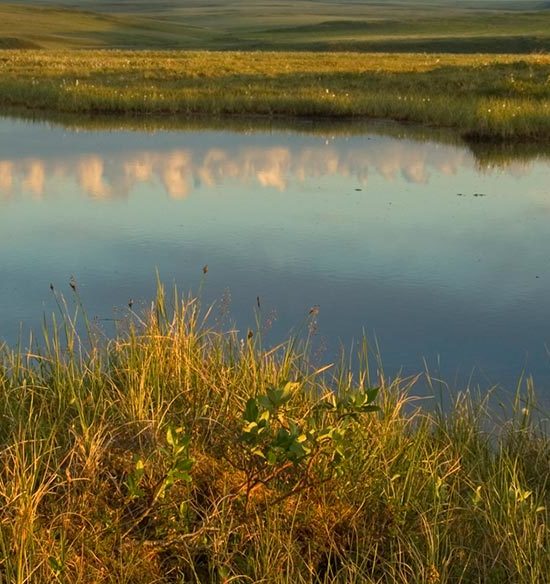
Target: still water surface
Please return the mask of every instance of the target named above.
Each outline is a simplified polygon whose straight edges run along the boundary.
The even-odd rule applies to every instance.
[[[154,296],[156,269],[166,283],[175,282],[182,291],[199,289],[206,303],[218,299],[221,312],[228,308],[241,331],[251,325],[258,295],[274,342],[302,323],[313,305],[319,305],[317,340],[328,359],[366,331],[371,339],[377,339],[387,371],[419,371],[426,363],[450,381],[464,379],[473,371],[480,383],[513,386],[523,369],[533,374],[541,392],[550,392],[550,361],[546,347],[550,342],[550,158],[542,153],[473,153],[466,145],[434,139],[390,127],[361,132],[327,128],[269,129],[92,130],[6,118],[0,120],[0,337],[13,344],[21,329],[37,328],[43,315],[54,310],[49,284],[69,294],[69,278],[75,276],[89,314],[107,323],[133,298],[137,307]],[[210,267],[203,279],[202,266]]]

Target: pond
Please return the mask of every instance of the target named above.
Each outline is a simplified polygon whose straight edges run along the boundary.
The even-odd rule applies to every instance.
[[[236,325],[244,336],[254,322],[259,297],[265,337],[273,343],[306,326],[311,307],[318,307],[314,341],[321,360],[331,361],[342,346],[348,349],[366,334],[372,345],[377,344],[387,373],[413,373],[428,368],[452,384],[474,379],[484,386],[498,383],[513,388],[523,371],[533,375],[540,392],[549,392],[550,360],[547,349],[550,338],[550,155],[541,149],[473,148],[448,135],[389,124],[301,124],[293,129],[284,123],[184,124],[103,124],[39,122],[7,117],[0,120],[0,338],[13,345],[21,335],[24,345],[30,329],[39,331],[43,316],[56,311],[50,283],[71,301],[70,278],[74,278],[89,315],[108,328],[132,300],[137,311],[154,297],[157,271],[164,283],[200,294],[204,304],[215,302],[212,318],[224,329]]]

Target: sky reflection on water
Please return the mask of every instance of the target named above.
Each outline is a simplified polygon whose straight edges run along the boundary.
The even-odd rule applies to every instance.
[[[154,294],[156,268],[165,282],[176,282],[182,291],[199,288],[204,263],[210,267],[202,289],[205,302],[231,298],[230,314],[244,331],[253,321],[253,308],[259,295],[266,318],[276,317],[268,334],[274,341],[300,325],[312,305],[320,305],[318,344],[325,347],[325,359],[332,359],[341,341],[346,347],[365,330],[378,340],[387,370],[418,371],[425,360],[448,379],[467,377],[474,367],[483,383],[500,382],[512,386],[524,367],[545,387],[550,379],[550,362],[544,345],[550,340],[550,162],[543,156],[493,163],[474,155],[466,146],[388,136],[381,133],[358,135],[305,134],[282,130],[242,133],[218,130],[192,131],[71,131],[61,127],[4,119],[0,126],[0,337],[14,343],[21,323],[36,328],[43,314],[54,310],[48,284],[67,291],[70,276],[75,275],[90,315],[108,319],[131,298],[146,303]]]

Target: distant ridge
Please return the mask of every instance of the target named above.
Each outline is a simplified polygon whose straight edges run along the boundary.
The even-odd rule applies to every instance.
[[[5,4],[0,1],[0,48],[11,49],[35,48],[58,49],[144,49],[306,51],[325,51],[461,53],[529,53],[550,51],[550,0],[464,0],[456,2],[449,0],[354,0],[235,0],[13,0]]]

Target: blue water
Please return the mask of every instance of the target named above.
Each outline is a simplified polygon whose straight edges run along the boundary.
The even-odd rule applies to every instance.
[[[342,345],[348,348],[364,334],[378,343],[386,371],[411,373],[428,367],[451,382],[461,383],[472,374],[483,385],[498,383],[512,388],[523,371],[533,374],[540,391],[550,393],[550,359],[546,347],[550,342],[550,158],[542,155],[479,158],[464,144],[392,135],[379,129],[362,134],[279,130],[242,132],[215,130],[187,131],[71,130],[61,126],[0,118],[0,337],[10,343],[40,326],[43,315],[55,311],[50,282],[71,301],[70,277],[75,278],[88,313],[106,327],[123,312],[130,298],[138,310],[154,297],[156,270],[166,284],[176,283],[182,292],[200,289],[204,304],[216,301],[213,316],[222,328],[234,321],[243,334],[252,325],[258,296],[269,340],[275,342],[301,326],[313,305],[320,306],[315,339],[323,360],[332,360]]]

